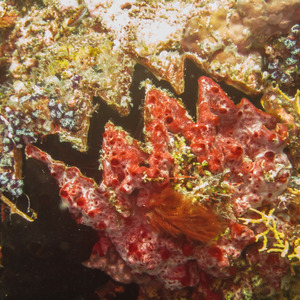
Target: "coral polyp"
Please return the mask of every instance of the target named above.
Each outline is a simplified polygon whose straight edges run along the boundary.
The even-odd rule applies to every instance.
[[[300,24],[296,24],[292,26],[288,34],[274,38],[269,44],[265,46],[266,57],[265,60],[265,67],[269,74],[269,80],[274,82],[278,84],[283,91],[287,91],[291,94],[295,92],[295,88],[299,87],[300,79],[299,63],[300,51]]]

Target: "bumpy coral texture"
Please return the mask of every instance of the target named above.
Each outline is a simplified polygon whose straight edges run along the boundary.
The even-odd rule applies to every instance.
[[[79,223],[91,226],[99,232],[99,239],[86,266],[102,269],[116,280],[127,283],[134,281],[140,284],[152,282],[170,289],[201,285],[203,275],[225,278],[233,276],[237,271],[235,262],[245,247],[255,241],[253,232],[246,226],[239,224],[238,217],[248,211],[250,207],[258,207],[267,203],[275,206],[277,197],[286,187],[289,176],[289,162],[283,151],[287,134],[286,128],[277,122],[275,118],[257,109],[245,98],[236,106],[221,89],[218,85],[208,78],[200,77],[199,85],[198,121],[194,122],[181,103],[160,90],[152,89],[148,91],[145,102],[145,146],[130,137],[125,131],[109,122],[106,126],[103,141],[103,181],[99,186],[92,180],[83,176],[76,167],[67,167],[62,163],[54,160],[47,154],[31,145],[26,148],[27,157],[33,157],[46,163],[52,175],[59,183],[61,197]],[[193,164],[205,165],[205,172],[199,178],[207,176],[212,177],[218,174],[224,174],[229,196],[221,199],[225,211],[234,211],[225,223],[228,228],[224,234],[220,234],[224,227],[220,226],[213,202],[208,199],[204,205],[215,214],[208,214],[208,218],[199,218],[200,222],[208,222],[212,219],[211,227],[219,226],[217,231],[212,231],[209,242],[204,238],[178,234],[177,222],[160,223],[161,227],[166,227],[165,232],[150,222],[158,211],[164,211],[163,202],[156,210],[152,200],[175,188],[174,181],[179,180],[174,173],[176,160],[172,154],[176,149],[174,138],[184,138],[186,146],[190,149],[194,158]],[[190,201],[190,205],[200,205],[189,198],[189,193],[179,189],[179,201]],[[182,213],[198,212],[196,208],[191,210],[187,209]],[[164,202],[163,195],[159,201]]]

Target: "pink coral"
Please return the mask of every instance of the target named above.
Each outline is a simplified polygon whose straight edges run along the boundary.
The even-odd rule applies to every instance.
[[[244,98],[237,107],[218,86],[210,78],[200,77],[199,85],[198,121],[194,122],[181,103],[160,90],[152,89],[147,93],[144,107],[146,142],[145,146],[133,139],[122,129],[109,122],[106,126],[103,141],[103,181],[99,186],[92,180],[83,176],[77,168],[67,167],[32,145],[28,145],[26,149],[27,157],[37,158],[47,164],[51,174],[59,183],[61,197],[78,222],[92,227],[100,232],[98,243],[95,245],[90,259],[85,265],[105,270],[113,279],[126,283],[134,281],[142,285],[151,281],[170,289],[177,289],[189,286],[198,287],[204,284],[203,277],[208,276],[228,278],[236,274],[238,268],[235,262],[240,256],[244,248],[255,241],[253,231],[246,226],[239,224],[237,218],[248,211],[248,209],[276,203],[277,197],[285,189],[290,175],[288,158],[283,152],[288,130],[273,117],[259,110]],[[159,198],[160,203],[153,207],[153,201],[167,189],[172,189],[183,197],[193,209],[187,209],[187,202],[182,211],[177,210],[172,218],[160,221],[160,226],[154,226],[151,222],[155,208],[159,206],[160,211],[164,210],[164,196]],[[187,229],[194,227],[188,217],[190,212],[197,212],[200,206],[212,212],[205,217],[205,212],[199,219],[203,224],[203,228],[210,227],[203,223],[212,220],[218,229],[212,233],[206,228],[200,235],[211,234],[208,239],[190,236],[177,225],[175,218],[185,216]],[[229,228],[220,235],[225,230],[224,223]],[[177,234],[180,228],[183,234]],[[220,214],[222,220],[217,220]]]

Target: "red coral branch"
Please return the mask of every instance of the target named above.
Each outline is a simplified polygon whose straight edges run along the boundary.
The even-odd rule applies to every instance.
[[[178,289],[188,286],[198,286],[198,290],[207,294],[212,293],[210,286],[204,288],[202,281],[203,273],[215,277],[228,278],[237,273],[240,267],[236,262],[244,248],[255,241],[253,232],[248,227],[238,224],[237,218],[251,208],[256,208],[266,204],[275,207],[277,198],[285,189],[290,175],[290,164],[283,150],[288,132],[275,118],[257,109],[248,101],[243,99],[239,105],[235,105],[215,82],[203,76],[199,80],[199,98],[197,123],[189,116],[181,102],[156,89],[152,89],[147,93],[144,111],[146,143],[144,145],[133,139],[122,129],[109,122],[106,126],[103,141],[103,180],[99,187],[93,180],[83,176],[77,168],[68,168],[63,163],[55,161],[47,154],[29,144],[26,149],[27,156],[38,159],[47,164],[51,173],[58,181],[61,189],[60,195],[78,221],[94,228],[100,232],[100,239],[86,265],[104,270],[118,281],[127,282],[135,281],[144,286],[154,281],[157,286],[163,286],[169,289]],[[226,217],[231,220],[225,224],[221,219]],[[225,227],[229,229],[220,236]]]

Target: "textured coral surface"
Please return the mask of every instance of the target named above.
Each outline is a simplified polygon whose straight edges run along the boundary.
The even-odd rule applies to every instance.
[[[28,1],[5,0],[0,2],[0,69],[0,115],[0,161],[0,189],[18,198],[22,193],[23,183],[20,169],[14,168],[14,163],[20,165],[22,161],[14,151],[14,147],[21,148],[26,144],[41,139],[43,135],[57,134],[61,140],[69,142],[79,151],[87,151],[87,137],[90,125],[90,118],[99,104],[94,105],[96,95],[124,116],[128,115],[133,104],[130,91],[133,75],[139,64],[147,68],[156,78],[170,83],[177,94],[183,93],[185,88],[184,71],[190,60],[214,79],[223,81],[250,95],[256,95],[261,92],[265,93],[274,84],[279,83],[288,91],[296,89],[298,77],[299,32],[297,23],[299,19],[299,1],[293,0],[265,2],[261,0],[251,1],[214,0],[196,1],[189,0],[183,1],[112,1],[108,0],[78,1],[62,1],[54,0]]]
[[[286,271],[286,261],[277,253],[258,255],[256,245],[248,254],[247,259],[241,257],[242,251],[255,241],[255,233],[248,226],[240,224],[239,217],[252,212],[248,210],[266,205],[276,207],[279,194],[286,188],[290,173],[290,163],[283,151],[287,135],[286,126],[277,123],[275,118],[257,109],[245,98],[236,106],[215,82],[205,76],[198,79],[199,91],[197,122],[190,117],[180,101],[172,98],[162,91],[149,86],[144,105],[145,143],[140,143],[119,127],[110,122],[106,124],[102,152],[103,181],[98,185],[93,180],[82,175],[78,169],[54,160],[46,153],[31,145],[26,146],[26,155],[46,163],[52,176],[59,182],[60,196],[78,222],[92,227],[99,232],[99,241],[95,244],[90,259],[85,264],[90,267],[102,269],[114,279],[126,283],[134,281],[144,287],[149,283],[172,290],[195,286],[199,294],[209,297],[214,289],[221,295],[217,288],[213,288],[214,280],[208,278],[230,278],[246,270],[250,263],[267,265],[271,258],[279,260],[278,271],[266,285],[280,282],[280,278]],[[262,268],[259,273],[263,280],[269,277],[267,268]],[[246,275],[241,285],[247,286],[251,277]],[[194,227],[195,220],[204,225]],[[170,207],[175,204],[181,209]],[[184,219],[186,226],[180,226]]]
[[[300,0],[200,0],[148,0],[1,0],[0,5],[0,201],[1,205],[0,264],[0,299],[95,299],[90,294],[103,283],[103,278],[114,278],[97,292],[100,298],[110,298],[130,286],[135,286],[135,296],[123,296],[135,300],[140,286],[139,299],[264,299],[268,297],[295,300],[300,294],[300,147],[300,94],[299,87],[300,29]],[[195,111],[196,77],[210,76],[221,84],[235,102],[248,93],[250,102],[244,99],[236,106],[211,79],[199,78],[199,102]],[[45,165],[33,159],[25,160],[24,148],[27,144],[27,156],[39,158]],[[85,265],[96,269],[82,267],[81,262],[87,260],[93,243],[95,248]],[[60,196],[55,182],[46,171],[47,166],[59,184]],[[256,108],[260,97],[265,113]],[[183,98],[177,101],[170,91]],[[100,168],[98,161],[102,141]],[[64,162],[55,161],[47,153]],[[63,200],[61,204],[57,202],[59,195]]]

